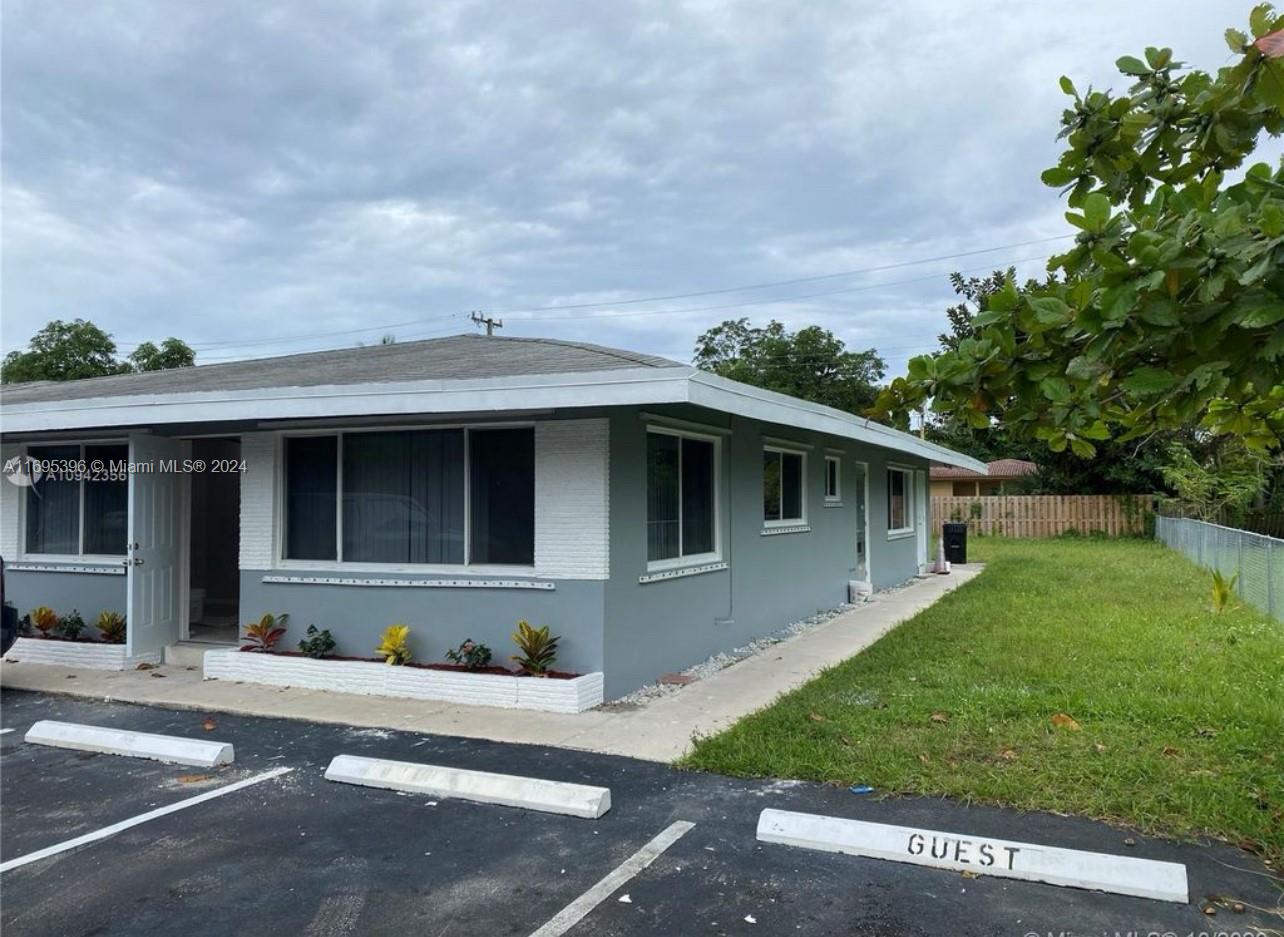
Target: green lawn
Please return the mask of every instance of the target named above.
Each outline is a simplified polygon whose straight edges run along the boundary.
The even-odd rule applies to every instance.
[[[1161,545],[1145,541],[972,539],[969,557],[989,564],[984,573],[851,659],[717,736],[699,741],[685,766],[724,773],[872,784],[880,791],[932,794],[1034,809],[1061,811],[1126,822],[1148,832],[1179,836],[1205,834],[1247,844],[1275,858],[1284,858],[1284,626],[1247,606],[1214,616],[1209,609],[1207,574]],[[1057,714],[1069,715],[1081,728],[1055,726]]]

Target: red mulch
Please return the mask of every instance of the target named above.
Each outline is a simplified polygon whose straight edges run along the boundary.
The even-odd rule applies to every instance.
[[[447,663],[425,663],[412,661],[406,664],[398,665],[416,669],[480,673],[507,676],[523,677],[534,676],[518,670],[510,669],[495,665],[472,670],[462,665]],[[302,658],[309,656],[297,651],[279,651],[275,650],[264,652],[256,646],[247,645],[239,647],[240,651],[254,653],[268,653],[274,656]],[[385,663],[383,658],[336,655],[330,654],[320,659],[325,660]],[[582,675],[570,672],[548,671],[543,678],[556,679],[573,679]]]

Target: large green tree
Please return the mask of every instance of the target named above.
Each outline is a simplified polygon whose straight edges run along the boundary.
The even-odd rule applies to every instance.
[[[26,350],[9,352],[0,366],[0,383],[16,383],[41,380],[60,381],[194,365],[195,355],[191,348],[176,338],[165,339],[159,348],[151,342],[142,343],[125,361],[117,359],[117,347],[111,336],[93,323],[80,318],[70,322],[54,319],[32,337]]]
[[[956,348],[910,360],[908,377],[896,379],[881,396],[873,412],[895,418],[930,402],[935,411],[983,428],[1000,419],[1011,436],[1091,458],[1100,441],[1145,439],[1181,430],[1233,436],[1254,448],[1279,448],[1284,431],[1284,166],[1253,165],[1234,185],[1225,176],[1245,163],[1262,135],[1284,131],[1284,19],[1265,4],[1251,11],[1250,35],[1230,29],[1226,35],[1237,60],[1215,73],[1184,71],[1168,49],[1148,48],[1143,58],[1123,56],[1116,65],[1132,82],[1127,94],[1077,89],[1067,77],[1060,84],[1072,102],[1061,118],[1067,149],[1042,180],[1068,192],[1067,220],[1079,230],[1073,248],[1048,262],[1056,282],[1022,289],[1008,276],[988,297]]]
[[[781,322],[773,320],[762,328],[750,326],[747,318],[728,320],[702,334],[696,341],[694,360],[696,366],[728,378],[859,414],[870,407],[877,397],[879,383],[885,375],[886,365],[873,348],[862,351],[849,351],[843,341],[819,326],[809,326],[794,332],[787,331]]]

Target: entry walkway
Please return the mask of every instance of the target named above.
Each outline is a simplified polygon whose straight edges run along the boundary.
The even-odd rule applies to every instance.
[[[203,680],[199,670],[169,665],[146,671],[91,671],[9,662],[0,665],[0,686],[125,702],[457,736],[578,749],[663,762],[673,761],[688,751],[693,737],[714,734],[810,679],[821,670],[849,658],[947,593],[980,573],[982,566],[955,567],[951,575],[930,577],[893,592],[877,594],[870,601],[810,631],[769,648],[696,683],[633,708],[600,709],[577,714],[544,713]]]

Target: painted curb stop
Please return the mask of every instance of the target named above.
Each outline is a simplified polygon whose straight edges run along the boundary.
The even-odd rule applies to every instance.
[[[465,769],[339,754],[333,758],[325,773],[325,779],[337,782],[489,804],[514,807],[590,819],[600,818],[611,806],[610,790],[606,788]]]
[[[780,810],[768,808],[761,812],[756,835],[760,842],[786,845],[951,870],[1093,890],[1185,904],[1189,899],[1186,867],[1182,864],[945,832]]]
[[[213,767],[233,763],[234,749],[231,743],[192,739],[88,725],[44,720],[35,723],[24,737],[25,742],[55,747],[149,759],[174,764],[201,767]]]

